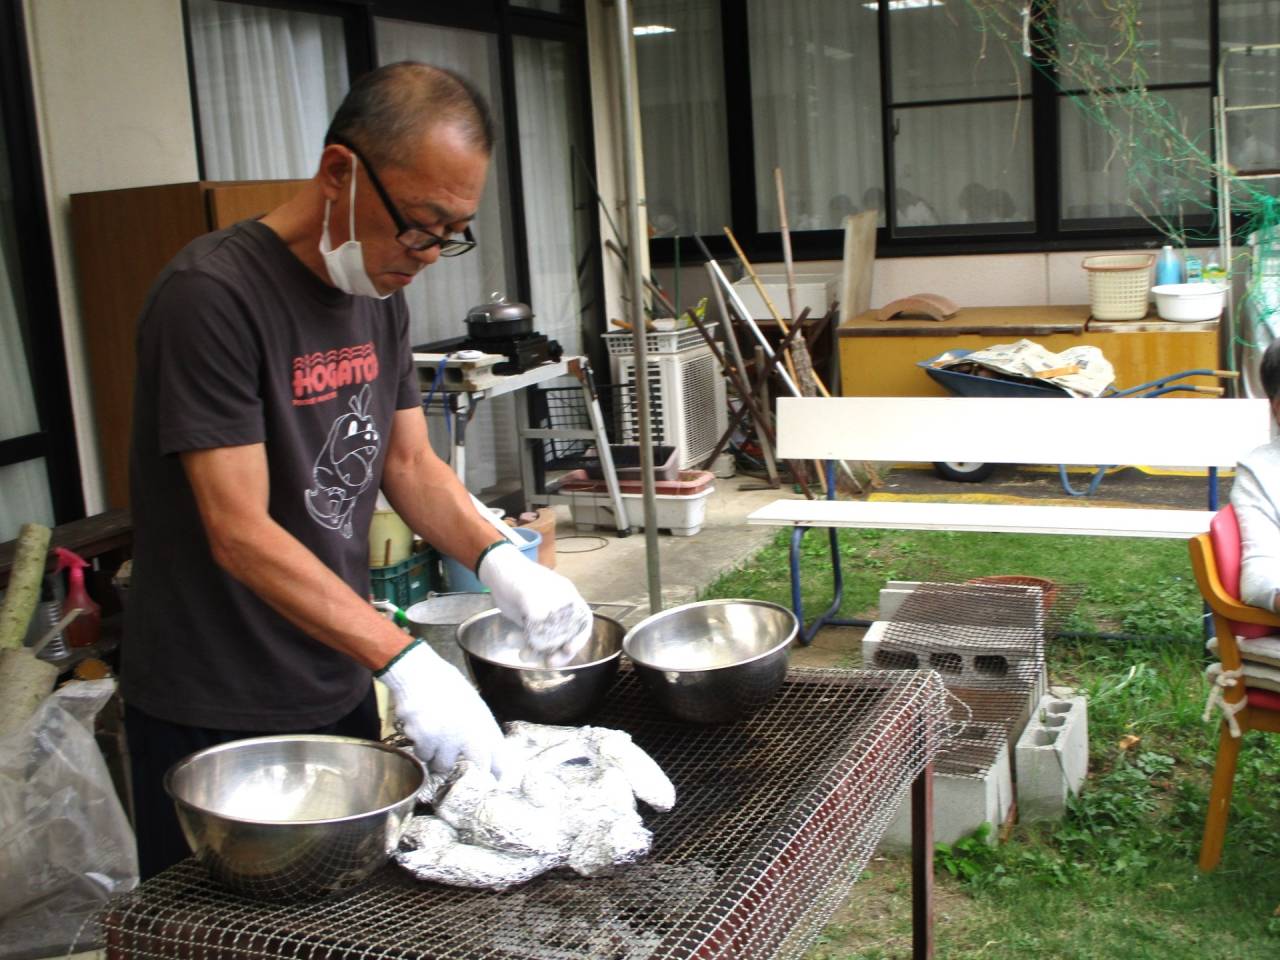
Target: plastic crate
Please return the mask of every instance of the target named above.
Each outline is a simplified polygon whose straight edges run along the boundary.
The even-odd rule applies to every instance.
[[[704,346],[706,342],[697,327],[693,326],[673,331],[651,331],[646,334],[646,349],[648,353],[674,353],[697,347]],[[620,332],[603,334],[610,356],[628,356],[634,354],[634,344],[631,332]],[[710,321],[703,324],[709,334],[714,338],[718,322]]]
[[[436,565],[438,556],[434,550],[428,549],[413,555],[403,562],[387,567],[370,569],[370,591],[373,599],[388,601],[403,609],[427,598],[428,594],[437,583]]]
[[[592,423],[581,386],[546,388],[531,390],[530,426],[539,429],[566,429],[589,430]],[[574,469],[585,468],[599,463],[593,439],[553,438],[540,440],[545,467],[552,469]],[[597,393],[607,437],[611,438],[617,432],[614,427],[619,388],[607,385],[597,385]]]
[[[609,444],[616,477],[620,480],[637,480],[641,477],[640,458],[641,447],[637,444]],[[679,475],[678,452],[674,446],[655,446],[653,450],[654,478],[660,481],[675,481]],[[585,466],[587,476],[595,481],[604,479],[603,466],[597,456],[593,462],[589,459]],[[589,457],[597,452],[592,448],[587,451]]]
[[[688,470],[679,472],[678,479],[654,481],[655,493],[660,496],[693,496],[701,493],[714,482],[715,476],[711,471]],[[607,483],[602,479],[591,479],[585,470],[576,470],[568,473],[554,484],[554,493],[579,493],[607,494]],[[623,495],[640,494],[644,487],[639,479],[619,479],[619,490]]]

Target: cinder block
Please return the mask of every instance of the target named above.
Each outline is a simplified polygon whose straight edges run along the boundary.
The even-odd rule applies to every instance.
[[[1059,698],[1050,695],[1042,698],[1017,743],[1015,758],[1019,819],[1025,822],[1059,819],[1064,815],[1068,796],[1078,794],[1087,775],[1088,759],[1088,734],[1086,701],[1084,697]]]
[[[1017,686],[1020,677],[1026,682],[1032,705],[1036,704],[1045,693],[1047,682],[1042,655],[1034,656],[1014,649],[995,647],[988,650],[963,643],[966,627],[938,625],[934,637],[937,649],[926,652],[898,648],[887,637],[890,627],[888,622],[879,619],[867,629],[861,641],[862,663],[867,669],[933,669],[939,673],[948,687],[1009,689]],[[948,635],[957,637],[956,645],[948,647]]]
[[[997,843],[999,828],[1009,817],[1013,803],[1013,791],[1008,746],[1001,743],[995,759],[979,776],[966,776],[935,770],[933,786],[934,842],[953,843],[970,835],[987,822],[992,826],[986,841],[993,846]],[[880,853],[901,853],[910,849],[912,820],[909,790],[896,811],[878,848]]]

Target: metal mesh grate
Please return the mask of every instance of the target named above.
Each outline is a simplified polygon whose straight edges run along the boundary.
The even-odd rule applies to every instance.
[[[881,669],[936,669],[952,696],[953,734],[938,756],[937,771],[958,776],[982,777],[997,758],[1003,743],[1013,752],[1016,738],[1028,720],[1032,696],[1045,682],[1045,636],[1057,630],[1074,605],[1080,590],[1057,584],[1030,585],[1016,582],[920,583],[905,598],[884,630],[871,662]],[[1007,581],[1031,578],[1002,578]]]
[[[634,674],[624,670],[604,708],[589,722],[626,730],[662,765],[678,787],[679,802],[671,813],[647,817],[656,839],[648,860],[605,879],[547,875],[507,894],[482,893],[419,883],[392,866],[384,869],[343,899],[300,905],[261,904],[240,898],[215,885],[195,862],[187,860],[110,905],[99,918],[105,939],[117,958],[205,958],[447,958],[529,960],[800,957],[817,936],[869,858],[914,777],[936,754],[948,723],[945,692],[936,675],[921,671],[793,670],[778,697],[754,717],[733,725],[698,727],[671,721],[654,711]]]

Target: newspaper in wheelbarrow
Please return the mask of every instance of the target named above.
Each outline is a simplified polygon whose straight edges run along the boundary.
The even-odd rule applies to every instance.
[[[936,368],[947,369],[973,366],[968,372],[982,375],[1055,384],[1075,396],[1098,397],[1114,382],[1114,369],[1098,347],[1085,345],[1072,347],[1057,354],[1032,341],[1023,338],[1014,343],[996,345],[962,354],[948,352],[934,359],[930,365]]]

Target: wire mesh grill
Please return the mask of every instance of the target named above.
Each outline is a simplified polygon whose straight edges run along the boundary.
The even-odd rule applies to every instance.
[[[1010,751],[1029,718],[1032,697],[1045,683],[1045,637],[1058,630],[1078,599],[1079,589],[1057,584],[971,582],[967,583],[920,583],[907,595],[883,632],[870,664],[882,669],[932,669],[938,672],[952,697],[952,734],[937,758],[937,771],[958,776],[982,777],[1007,743]]]
[[[185,861],[113,903],[100,916],[101,931],[114,957],[165,960],[247,960],[258,957],[499,960],[633,960],[800,957],[808,949],[865,865],[912,780],[937,753],[948,723],[945,691],[936,674],[924,671],[793,670],[776,699],[756,715],[738,724],[700,727],[668,720],[651,706],[635,674],[624,670],[604,706],[589,722],[624,729],[658,761],[676,784],[679,798],[673,812],[648,817],[655,844],[647,860],[604,879],[549,874],[505,895],[420,883],[390,865],[345,898],[300,905],[266,904],[245,900],[216,886],[193,860]]]

